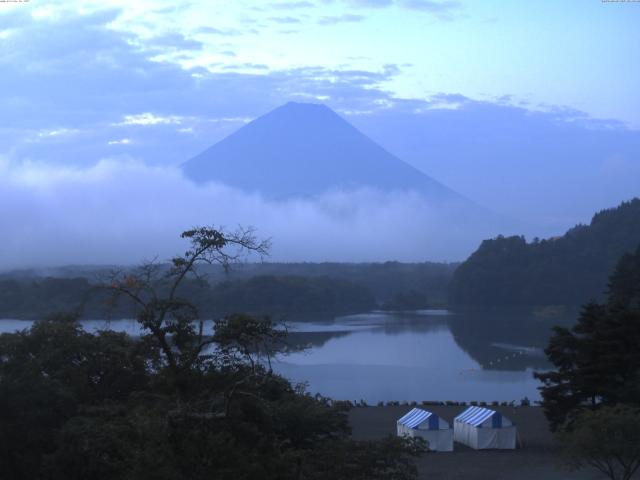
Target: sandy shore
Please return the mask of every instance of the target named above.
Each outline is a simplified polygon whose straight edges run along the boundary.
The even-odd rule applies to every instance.
[[[517,424],[521,447],[514,451],[475,451],[458,443],[454,444],[454,452],[434,452],[423,455],[418,461],[418,465],[421,479],[438,479],[503,480],[553,480],[568,479],[594,480],[604,478],[592,471],[580,472],[565,472],[558,466],[557,448],[542,411],[539,407],[490,407],[499,411]],[[352,434],[355,439],[377,439],[396,432],[396,420],[413,407],[406,406],[386,406],[384,407],[363,407],[353,408],[350,413],[350,421],[352,428]],[[424,408],[436,413],[449,422],[467,407],[455,406],[429,406]]]

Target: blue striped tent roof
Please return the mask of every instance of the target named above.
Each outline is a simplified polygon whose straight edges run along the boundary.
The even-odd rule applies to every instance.
[[[398,420],[398,423],[406,426],[410,428],[415,428],[417,427],[434,414],[431,412],[416,408],[414,408]]]
[[[489,418],[500,414],[496,411],[481,407],[472,406],[467,409],[453,420],[469,424],[476,427],[480,425],[484,422]]]

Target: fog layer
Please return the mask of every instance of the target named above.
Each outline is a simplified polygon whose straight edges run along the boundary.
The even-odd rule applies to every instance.
[[[476,248],[480,240],[493,233],[487,226],[456,222],[442,205],[436,211],[418,193],[406,192],[385,193],[372,189],[360,189],[353,191],[331,191],[311,197],[290,199],[285,201],[266,200],[259,195],[242,192],[221,184],[195,185],[183,177],[178,168],[150,166],[135,160],[105,159],[89,167],[64,167],[33,163],[12,164],[6,161],[0,164],[0,227],[3,233],[3,247],[0,251],[0,268],[78,264],[111,264],[132,263],[155,257],[166,259],[184,249],[179,233],[195,225],[217,225],[232,229],[239,225],[255,227],[260,237],[273,239],[273,248],[269,261],[386,261],[461,260]]]

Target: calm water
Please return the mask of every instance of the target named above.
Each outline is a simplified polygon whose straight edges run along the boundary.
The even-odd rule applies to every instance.
[[[371,313],[339,317],[327,322],[288,322],[291,329],[290,341],[295,348],[291,354],[280,355],[273,368],[295,382],[308,382],[309,391],[337,399],[364,400],[370,403],[392,400],[518,401],[525,396],[532,400],[539,399],[538,383],[532,376],[532,371],[548,368],[542,349],[546,343],[550,326],[558,321],[536,320],[524,313],[480,311],[454,313],[441,310],[427,310],[406,314]],[[135,335],[140,332],[134,320],[103,321],[96,320],[82,322],[88,331],[109,328]],[[15,331],[30,326],[30,321],[0,320],[0,332]]]
[[[280,357],[276,369],[295,382],[309,382],[309,390],[337,399],[364,400],[370,403],[392,400],[453,400],[504,401],[519,400],[526,396],[532,400],[539,399],[538,382],[531,376],[534,370],[548,368],[542,349],[546,342],[547,328],[535,336],[528,335],[527,329],[501,328],[503,319],[498,319],[496,330],[479,332],[479,314],[454,314],[444,311],[424,311],[411,314],[371,314],[340,317],[328,324],[306,324],[299,326],[305,331],[293,333],[293,337],[310,346],[308,350]]]

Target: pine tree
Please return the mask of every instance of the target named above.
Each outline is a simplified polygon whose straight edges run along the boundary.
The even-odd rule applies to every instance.
[[[620,403],[640,405],[640,295],[640,247],[635,254],[627,254],[622,257],[610,279],[608,302],[604,305],[590,303],[584,306],[576,325],[571,329],[556,327],[545,352],[556,370],[534,374],[543,384],[541,391],[543,408],[553,430],[570,428],[577,417],[582,411],[602,405],[615,405]]]

